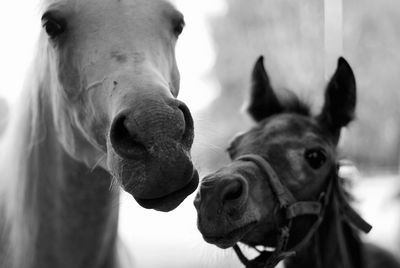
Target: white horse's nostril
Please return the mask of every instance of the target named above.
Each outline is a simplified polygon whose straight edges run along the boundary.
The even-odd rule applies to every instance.
[[[124,158],[142,158],[146,153],[146,148],[142,142],[138,140],[139,138],[137,134],[136,136],[132,129],[129,129],[129,125],[127,121],[127,115],[119,115],[114,121],[111,128],[110,135],[110,140],[113,147],[117,154]]]
[[[185,103],[178,101],[179,102],[178,107],[181,110],[184,117],[184,131],[182,137],[182,141],[186,146],[190,147],[193,142],[194,136],[194,126],[193,119],[189,110]]]

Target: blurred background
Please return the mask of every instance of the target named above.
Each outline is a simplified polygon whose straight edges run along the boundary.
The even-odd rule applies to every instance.
[[[259,55],[265,55],[265,65],[275,88],[290,88],[312,105],[314,113],[319,111],[326,82],[334,70],[337,56],[343,55],[350,63],[355,73],[358,89],[357,118],[344,133],[340,145],[341,156],[354,162],[355,167],[350,172],[355,181],[354,190],[357,201],[355,205],[374,227],[366,239],[375,242],[399,255],[400,251],[399,167],[400,141],[400,6],[399,0],[361,0],[331,1],[309,0],[305,1],[283,0],[174,0],[175,5],[184,13],[187,26],[177,46],[177,57],[182,79],[180,98],[188,104],[194,115],[196,136],[193,151],[193,158],[202,176],[229,162],[225,150],[235,134],[246,130],[253,124],[242,108],[247,98],[252,66]],[[137,267],[241,267],[232,250],[221,250],[204,242],[196,228],[196,214],[192,203],[194,196],[189,196],[179,208],[167,214],[146,210],[138,206],[130,196],[123,194],[121,200],[120,234],[131,250]],[[2,4],[0,20],[0,75],[2,82],[0,86],[0,130],[6,126],[8,106],[15,102],[23,82],[24,74],[34,54],[35,41],[40,28],[40,15],[36,1],[10,1]]]

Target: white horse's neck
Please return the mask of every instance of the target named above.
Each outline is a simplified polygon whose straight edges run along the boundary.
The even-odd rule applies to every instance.
[[[108,173],[101,168],[91,169],[71,158],[63,149],[57,139],[57,134],[53,124],[52,107],[43,90],[31,89],[23,95],[25,100],[3,140],[1,171],[0,186],[0,198],[3,205],[0,210],[6,217],[0,216],[0,219],[5,219],[4,223],[0,222],[0,267],[24,268],[71,267],[114,267],[115,244],[118,219],[118,189],[111,188],[111,179]],[[33,80],[33,85],[39,86],[43,80],[36,84]]]
[[[38,147],[38,155],[45,163],[39,172],[41,177],[38,182],[37,209],[38,215],[43,215],[38,220],[37,242],[41,243],[36,255],[36,267],[113,267],[113,261],[118,218],[118,190],[111,188],[110,175],[100,168],[90,170],[85,166],[74,161],[60,148],[53,147],[49,150],[48,142],[54,146],[55,140],[46,140]]]

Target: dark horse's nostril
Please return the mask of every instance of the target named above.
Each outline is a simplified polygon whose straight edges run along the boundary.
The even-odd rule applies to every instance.
[[[238,179],[234,179],[227,185],[225,187],[222,192],[221,196],[221,200],[223,204],[224,203],[237,200],[238,199],[240,199],[243,193],[244,189],[242,181]]]
[[[111,143],[116,153],[125,158],[130,158],[143,157],[143,155],[146,151],[145,147],[139,140],[132,130],[129,130],[127,126],[127,118],[125,115],[121,115],[115,119],[112,125],[110,133],[110,137]]]

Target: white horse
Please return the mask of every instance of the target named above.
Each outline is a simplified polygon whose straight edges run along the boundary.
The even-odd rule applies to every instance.
[[[132,195],[142,207],[165,211],[175,209],[198,185],[198,177],[190,158],[190,150],[193,140],[193,121],[187,106],[176,99],[179,91],[179,74],[175,59],[175,45],[184,25],[183,16],[169,3],[159,0],[48,0],[43,3],[42,29],[33,67],[20,101],[14,110],[1,144],[0,179],[0,268],[7,268],[86,268],[90,267],[103,268],[123,266],[117,234],[119,188],[110,186],[117,184]]]

